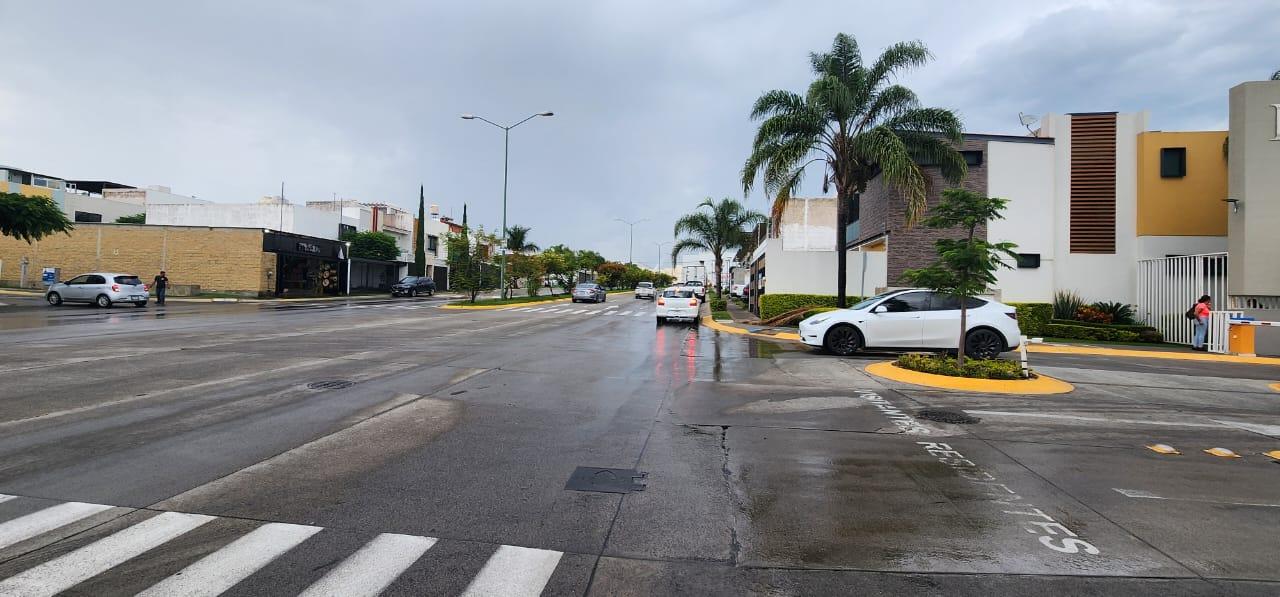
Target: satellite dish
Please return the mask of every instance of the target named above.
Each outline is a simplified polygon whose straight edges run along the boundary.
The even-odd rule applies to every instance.
[[[1035,116],[1019,112],[1019,119],[1021,124],[1027,129],[1029,133],[1035,134],[1035,131],[1031,128],[1039,119]]]

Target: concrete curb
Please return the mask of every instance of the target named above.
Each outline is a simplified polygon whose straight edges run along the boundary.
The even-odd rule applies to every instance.
[[[801,339],[798,333],[781,332],[776,334],[763,334],[751,332],[748,330],[724,324],[715,320],[709,315],[702,316],[702,324],[714,330],[728,333],[751,336],[756,338],[776,340],[793,341],[797,342]]]
[[[864,370],[871,375],[894,381],[933,388],[973,392],[1028,395],[1041,395],[1069,393],[1075,389],[1072,384],[1059,380],[1041,375],[1029,380],[997,380],[968,378],[938,375],[902,369],[890,361],[867,365]]]
[[[1028,352],[1052,354],[1065,354],[1159,359],[1210,362],[1217,362],[1262,365],[1280,366],[1280,358],[1272,357],[1250,357],[1235,355],[1207,353],[1190,353],[1120,349],[1066,345],[1032,344],[1028,348]]]

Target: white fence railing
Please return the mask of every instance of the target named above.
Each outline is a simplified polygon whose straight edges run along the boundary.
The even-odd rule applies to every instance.
[[[1228,349],[1229,327],[1230,319],[1236,317],[1243,317],[1243,311],[1216,311],[1211,313],[1207,338],[1208,351],[1216,353],[1227,353]]]
[[[1166,342],[1192,345],[1193,333],[1193,321],[1185,317],[1185,313],[1203,295],[1211,296],[1215,304],[1225,305],[1227,292],[1227,253],[1206,254],[1138,260],[1137,319],[1161,331]],[[1225,352],[1226,346],[1228,312],[1219,312],[1211,320],[1209,335],[1210,350]]]

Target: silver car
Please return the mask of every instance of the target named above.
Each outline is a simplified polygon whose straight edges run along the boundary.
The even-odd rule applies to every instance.
[[[65,302],[72,303],[90,303],[107,309],[117,302],[129,302],[138,307],[146,307],[149,297],[149,287],[135,274],[96,272],[80,275],[63,282],[54,283],[46,291],[45,298],[50,305],[57,306]]]
[[[580,283],[574,287],[572,294],[572,302],[576,303],[580,301],[587,302],[605,302],[606,298],[606,293],[604,289],[598,285],[593,283]]]

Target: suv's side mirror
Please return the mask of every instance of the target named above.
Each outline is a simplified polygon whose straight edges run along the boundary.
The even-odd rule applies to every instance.
[[[872,309],[872,313],[885,313],[889,310],[883,305],[879,305]]]

